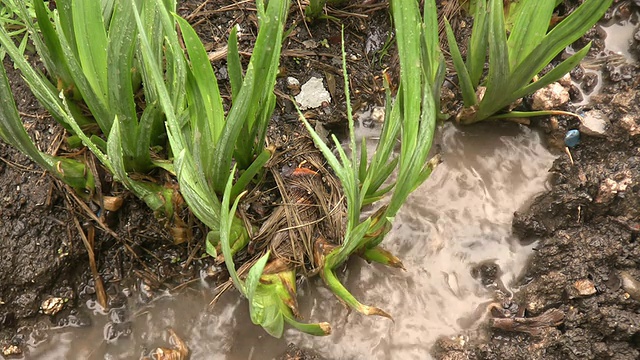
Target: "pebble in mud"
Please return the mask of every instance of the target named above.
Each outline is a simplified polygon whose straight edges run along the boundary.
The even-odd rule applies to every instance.
[[[640,124],[639,120],[635,117],[630,115],[625,115],[620,119],[620,123],[623,128],[628,131],[628,132],[631,136],[635,136],[640,135]]]
[[[14,356],[18,356],[22,355],[22,351],[18,346],[14,345],[4,345],[2,349],[2,355],[6,357]]]
[[[595,203],[601,204],[605,204],[609,203],[613,201],[615,197],[627,190],[628,186],[632,184],[632,180],[628,173],[621,173],[617,174],[616,178],[607,178],[602,181],[599,188],[597,196],[595,198]]]
[[[556,109],[568,102],[570,98],[569,91],[558,82],[556,82],[536,91],[532,96],[532,103],[531,108],[534,110],[549,110]]]
[[[610,124],[609,120],[605,114],[599,110],[593,110],[585,112],[582,116],[582,119],[580,127],[580,131],[586,135],[595,136],[604,136],[606,133],[606,131]]]
[[[51,316],[56,314],[61,311],[65,303],[65,300],[59,297],[52,297],[47,299],[41,304],[41,308],[42,312],[46,315],[51,315]]]
[[[593,282],[587,279],[582,279],[575,281],[572,285],[567,291],[569,298],[584,297],[596,294],[597,292]]]
[[[317,108],[321,106],[325,103],[331,103],[331,97],[329,92],[325,89],[322,78],[312,77],[306,83],[301,86],[299,94],[295,98],[296,102],[298,102],[301,110]]]
[[[626,271],[622,271],[619,275],[622,283],[622,287],[629,296],[636,301],[640,301],[640,282],[633,277],[630,273]]]
[[[593,73],[588,73],[586,74],[585,74],[583,79],[581,88],[586,94],[590,94],[594,90],[598,83],[598,78],[597,74]]]

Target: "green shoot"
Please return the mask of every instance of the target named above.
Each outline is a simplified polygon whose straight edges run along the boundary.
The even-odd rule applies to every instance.
[[[148,168],[153,165],[150,160],[149,143],[137,135],[150,137],[152,122],[162,120],[156,106],[147,106],[138,124],[133,98],[131,64],[135,42],[132,33],[136,28],[129,23],[133,13],[130,2],[123,1],[111,11],[110,24],[114,30],[109,33],[109,39],[103,48],[92,45],[76,53],[72,48],[84,47],[83,43],[90,40],[83,17],[76,16],[76,23],[74,28],[72,11],[85,14],[86,18],[99,19],[104,29],[103,7],[90,5],[88,0],[58,1],[59,11],[52,15],[56,24],[55,29],[49,20],[49,13],[41,0],[35,0],[34,5],[42,35],[36,32],[34,25],[29,21],[27,25],[44,63],[56,71],[54,75],[68,75],[73,80],[98,123],[104,125],[103,133],[108,136],[114,122],[118,123],[118,130],[114,140],[109,136],[107,142],[94,134],[86,134],[84,128],[92,122],[82,114],[68,96],[74,97],[72,89],[60,85],[63,78],[58,78],[55,85],[29,64],[20,53],[4,29],[0,29],[0,43],[22,73],[35,96],[52,115],[56,119],[79,138],[96,156],[105,167],[110,172],[130,190],[146,202],[154,210],[159,210],[169,219],[173,213],[171,201],[173,191],[160,185],[132,180],[127,173],[135,167]],[[119,91],[99,88],[102,81],[106,81]],[[120,56],[110,56],[105,66],[101,61],[109,52]],[[20,3],[21,15],[28,14],[24,3]],[[77,35],[68,39],[65,31]],[[76,38],[85,40],[76,43]],[[106,104],[111,104],[108,112]]]
[[[563,50],[581,36],[600,19],[613,0],[587,0],[571,14],[549,31],[548,30],[557,1],[522,0],[511,13],[512,20],[510,33],[507,37],[503,4],[502,0],[481,0],[476,2],[474,18],[475,22],[468,50],[466,64],[463,60],[450,25],[446,22],[446,31],[453,62],[456,69],[466,109],[459,114],[458,121],[467,124],[493,118],[500,111],[519,99],[558,80],[579,63],[589,50],[590,44],[581,49],[536,81],[532,82],[533,78]],[[483,67],[487,56],[486,47],[487,43],[489,48],[489,71],[484,83],[486,90],[481,98],[476,93],[481,83]]]
[[[343,67],[350,137],[349,142],[351,156],[347,156],[337,139],[332,136],[340,158],[335,155],[300,113],[300,117],[311,134],[316,145],[321,151],[342,183],[347,201],[348,221],[343,243],[324,256],[324,266],[321,274],[326,284],[342,301],[363,314],[390,317],[387,313],[379,308],[363,305],[340,283],[335,274],[335,268],[344,262],[351,254],[358,253],[368,259],[397,267],[403,267],[397,258],[378,246],[391,227],[391,222],[408,197],[430,174],[437,161],[427,161],[434,133],[438,110],[436,106],[435,89],[439,88],[444,68],[442,56],[438,48],[437,39],[431,32],[437,33],[437,22],[435,18],[435,2],[425,1],[425,19],[421,19],[417,1],[397,1],[392,3],[392,12],[396,29],[401,70],[401,81],[398,95],[394,103],[388,98],[385,120],[381,136],[371,160],[367,164],[366,143],[361,148],[361,156],[357,156],[346,69],[346,61],[343,40]],[[359,221],[362,206],[382,196],[386,191],[391,193],[389,204],[380,207],[378,211],[364,221]],[[398,179],[380,191],[383,184],[395,170]],[[400,155],[393,154],[393,148],[399,135],[401,140]]]
[[[18,149],[43,168],[55,175],[73,188],[81,195],[90,194],[94,188],[94,179],[92,175],[81,162],[70,159],[55,157],[40,151],[31,139],[25,129],[16,107],[6,74],[4,67],[0,67],[0,136],[4,141]]]
[[[25,6],[27,10],[26,14],[22,15],[21,9],[19,5],[19,0],[3,0],[0,6],[0,27],[3,27],[7,32],[10,37],[18,39],[20,53],[24,54],[28,45],[29,35],[27,26],[23,20],[23,16],[29,19],[33,19],[37,17],[32,2],[26,2]],[[4,58],[4,53],[2,49],[0,49],[0,58]]]

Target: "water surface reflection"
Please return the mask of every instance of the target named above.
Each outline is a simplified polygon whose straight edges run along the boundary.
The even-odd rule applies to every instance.
[[[162,298],[131,316],[131,336],[112,342],[103,341],[103,326],[109,319],[97,317],[92,328],[62,329],[50,331],[46,342],[30,349],[30,359],[137,359],[146,349],[168,345],[166,328],[171,327],[186,341],[191,351],[191,359],[269,359],[283,354],[289,342],[310,349],[329,359],[425,359],[436,338],[444,334],[455,334],[464,330],[460,324],[482,303],[492,298],[492,293],[471,276],[472,265],[488,260],[495,261],[502,270],[502,280],[508,287],[522,269],[531,248],[522,246],[511,235],[512,213],[545,188],[547,172],[554,158],[541,144],[540,135],[524,127],[492,124],[470,127],[462,131],[447,123],[440,134],[443,162],[426,183],[415,192],[398,216],[394,229],[385,241],[386,247],[403,259],[407,272],[367,264],[359,259],[352,259],[341,277],[346,286],[364,303],[378,306],[392,314],[396,322],[377,317],[367,317],[347,311],[316,278],[301,284],[299,298],[301,310],[306,319],[332,322],[333,334],[323,338],[309,336],[288,329],[282,339],[273,339],[250,322],[246,303],[233,292],[226,294],[213,312],[205,310],[212,296],[211,289],[202,286]]]

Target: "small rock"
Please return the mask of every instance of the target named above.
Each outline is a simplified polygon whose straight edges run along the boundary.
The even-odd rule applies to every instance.
[[[620,119],[620,123],[623,128],[628,131],[631,136],[635,136],[640,135],[640,124],[637,119],[633,116],[629,115],[625,115]]]
[[[532,104],[531,108],[534,110],[550,110],[558,108],[570,100],[570,95],[568,90],[558,82],[556,82],[536,91],[532,96]]]
[[[58,313],[63,307],[65,302],[63,298],[57,297],[52,297],[43,301],[41,305],[41,309],[45,315],[50,315],[52,316]]]
[[[616,195],[627,190],[628,186],[632,183],[632,179],[628,176],[626,176],[617,181],[613,179],[608,178],[601,182],[598,193],[595,199],[595,203],[609,203],[614,199]]]
[[[371,119],[376,122],[379,123],[383,123],[385,118],[385,108],[381,106],[377,106],[372,109],[371,114]]]
[[[591,136],[605,136],[607,127],[609,125],[609,121],[606,115],[602,111],[598,110],[593,110],[585,112],[582,116],[582,121],[579,129],[581,132]]]
[[[22,351],[18,346],[14,345],[4,345],[2,349],[2,355],[5,357],[14,356],[18,356],[22,355]]]
[[[314,49],[318,47],[318,45],[315,41],[310,39],[311,40],[306,40],[302,43],[305,47],[307,49]]]
[[[300,86],[300,83],[296,78],[292,77],[287,77],[287,85],[289,88],[298,87]]]
[[[565,88],[571,87],[572,83],[571,75],[568,73],[567,73],[560,79],[557,82]]]
[[[294,96],[299,94],[300,90],[300,84],[298,80],[296,78],[292,77],[287,77],[286,82],[287,80],[287,87],[291,92]]]
[[[572,148],[578,145],[580,141],[580,133],[578,130],[572,129],[565,134],[564,142],[566,146]]]
[[[620,92],[616,93],[611,100],[611,105],[619,110],[628,111],[632,109],[635,105],[637,101],[636,98],[637,93],[629,91],[630,92]]]
[[[321,78],[313,77],[303,85],[302,85],[300,93],[294,98],[299,104],[301,110],[304,110],[321,107],[324,103],[331,103],[331,97],[329,93],[325,88],[323,84],[323,80]]]
[[[597,85],[598,83],[598,76],[596,73],[591,72],[587,73],[586,73],[583,79],[582,84],[582,89],[587,95],[592,93]]]
[[[640,282],[633,277],[630,273],[626,271],[622,271],[619,275],[622,283],[622,287],[626,292],[628,294],[627,299],[630,297],[635,300],[640,301]]]
[[[596,293],[596,289],[594,285],[590,280],[586,279],[582,279],[577,281],[573,284],[573,287],[576,291],[578,296],[588,296],[592,295]]]

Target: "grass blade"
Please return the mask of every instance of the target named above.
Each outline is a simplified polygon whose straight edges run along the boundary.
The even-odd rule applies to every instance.
[[[554,1],[525,0],[518,4],[518,7],[513,28],[511,30],[508,41],[510,64],[512,70],[538,46],[546,34],[549,27],[555,5]]]
[[[486,8],[486,0],[479,0],[476,5],[476,10],[474,14],[474,24],[472,34],[470,38],[466,64],[468,71],[471,84],[473,89],[477,88],[480,82],[484,69],[485,62],[487,54],[488,34],[489,23]],[[447,32],[447,37],[449,38],[450,25],[447,23],[448,27]],[[475,99],[475,90],[472,95]],[[467,106],[475,105],[474,103]],[[467,93],[470,90],[466,89]],[[452,51],[452,57],[454,56]],[[461,61],[461,57],[458,61]],[[456,71],[458,71],[456,65]],[[468,86],[466,83],[464,86]],[[457,50],[459,55],[459,50]]]
[[[449,22],[445,18],[445,28],[449,46],[451,55],[458,77],[459,84],[463,98],[466,107],[470,107],[476,105],[478,102],[475,91],[474,83],[465,64],[456,41],[455,36]],[[478,54],[474,53],[473,55],[480,57]],[[482,62],[484,65],[484,56]]]
[[[243,80],[242,67],[239,53],[238,48],[237,29],[238,28],[234,26],[231,31],[229,37],[228,46],[227,65],[229,77],[230,82],[232,90],[232,97],[234,100],[237,96],[242,85]]]
[[[87,79],[94,93],[106,103],[107,91],[107,54],[105,50],[108,45],[104,19],[103,20],[101,3],[97,1],[72,0],[73,11],[72,16],[79,61]]]

